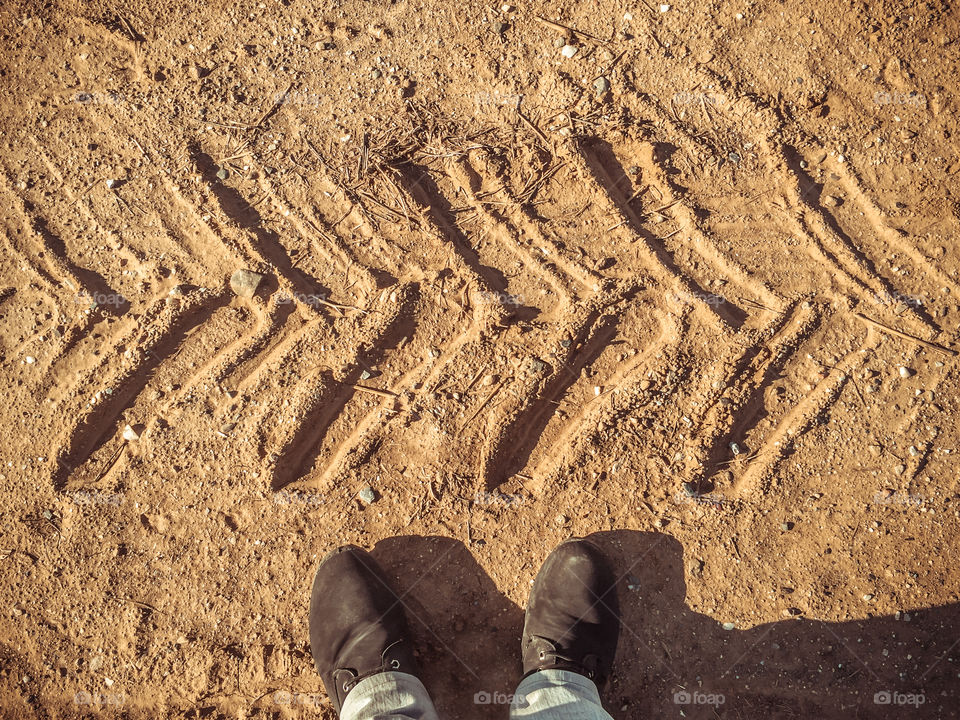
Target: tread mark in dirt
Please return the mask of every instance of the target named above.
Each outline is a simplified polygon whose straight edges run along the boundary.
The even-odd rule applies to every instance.
[[[778,310],[782,304],[782,300],[769,289],[764,282],[749,275],[745,268],[733,259],[725,255],[718,249],[717,245],[702,228],[702,222],[698,215],[698,211],[688,205],[689,200],[677,191],[662,166],[667,160],[658,160],[658,155],[664,154],[662,147],[644,142],[636,159],[645,175],[645,180],[660,191],[659,204],[665,208],[659,214],[669,214],[682,229],[684,234],[695,241],[696,252],[717,271],[717,277],[726,277],[755,297],[757,301],[773,310]]]
[[[241,228],[250,232],[252,236],[250,243],[252,253],[277,270],[279,276],[292,286],[293,291],[306,296],[317,295],[325,298],[331,296],[330,290],[322,286],[315,278],[309,277],[295,267],[276,233],[263,227],[260,213],[245,200],[240,193],[219,180],[216,175],[217,169],[213,159],[198,148],[194,147],[190,151],[192,159],[211,190],[220,208],[229,219]]]
[[[329,452],[330,459],[326,462],[316,484],[320,487],[329,487],[333,482],[334,474],[343,470],[347,457],[357,453],[361,448],[371,446],[386,434],[386,426],[401,414],[402,410],[384,420],[381,413],[396,404],[394,400],[384,397],[356,423],[353,430]],[[399,395],[404,389],[416,386],[427,387],[452,363],[457,361],[459,351],[468,342],[477,338],[476,323],[472,315],[468,327],[443,346],[440,357],[445,358],[442,363],[431,357],[423,360],[401,376],[388,390]]]
[[[369,268],[358,261],[337,235],[328,228],[323,228],[323,222],[307,209],[301,210],[287,200],[267,179],[265,173],[261,173],[259,183],[261,189],[282,218],[292,227],[301,238],[307,239],[311,246],[323,259],[327,263],[346,277],[349,272],[354,275],[353,282],[358,282],[365,293],[360,294],[353,292],[352,299],[356,302],[363,302],[366,298],[366,294],[372,292],[381,285],[376,276],[382,277],[384,285],[394,283],[396,279],[391,276],[383,277],[385,273],[374,268]],[[340,292],[348,292],[341,287]]]
[[[635,238],[631,244],[636,247],[638,256],[648,270],[661,285],[666,296],[671,291],[684,294],[699,311],[721,321],[723,325],[733,330],[740,329],[747,315],[743,310],[728,302],[713,305],[704,301],[711,295],[679,268],[660,240],[644,228],[639,218],[627,201],[627,196],[618,188],[626,175],[615,157],[609,144],[597,140],[589,143],[585,142],[570,154],[573,165],[580,170],[581,175],[588,186],[592,186],[597,196],[602,197],[620,223],[619,227],[628,226],[630,232]]]
[[[813,251],[813,256],[839,272],[852,291],[861,300],[875,300],[883,296],[895,296],[897,291],[887,280],[878,274],[872,261],[856,247],[842,229],[834,216],[822,207],[815,207],[804,189],[815,186],[816,182],[799,166],[799,158],[791,148],[784,146],[778,151],[770,147],[768,141],[764,140],[760,144],[767,152],[771,169],[776,173],[779,166],[783,168],[780,172],[788,176],[789,180],[785,184],[785,201],[789,209],[787,213],[788,218]],[[927,314],[910,307],[907,312],[927,328],[937,330],[937,326]]]
[[[446,244],[452,247],[456,253],[479,280],[480,289],[498,292],[507,292],[507,279],[500,269],[483,265],[468,239],[453,219],[454,215],[451,205],[437,185],[427,168],[413,164],[408,164],[398,171],[398,176],[406,190],[416,202],[431,225],[439,231],[436,236],[446,239]],[[435,236],[428,231],[427,236]]]
[[[940,285],[949,287],[954,295],[960,295],[960,283],[941,270],[940,266],[932,262],[918,249],[914,243],[909,241],[903,232],[889,226],[884,219],[885,212],[864,190],[863,183],[855,171],[847,164],[833,163],[831,170],[839,176],[841,184],[847,192],[858,204],[877,235],[887,247],[905,254],[920,268],[926,273],[935,278]]]
[[[553,439],[547,444],[542,439],[530,454],[533,470],[528,474],[534,479],[528,489],[535,491],[542,489],[548,480],[563,467],[571,465],[578,449],[586,438],[594,436],[603,416],[610,413],[614,395],[606,392],[598,398],[591,398],[565,421]],[[650,360],[679,337],[679,327],[674,316],[660,316],[660,328],[656,337],[611,376],[597,381],[605,387],[616,388],[626,395],[631,395],[648,370]]]
[[[550,419],[557,409],[557,401],[578,379],[583,368],[596,360],[616,334],[622,317],[606,312],[606,307],[588,310],[585,318],[575,325],[567,352],[557,357],[556,366],[552,368],[539,391],[540,382],[533,382],[515,408],[502,415],[488,417],[488,423],[494,423],[499,427],[482,450],[477,475],[484,480],[487,490],[495,489],[528,464],[531,455]],[[632,291],[623,295],[622,300],[629,301],[636,292]]]
[[[863,343],[845,355],[815,387],[785,415],[767,437],[742,474],[734,480],[733,495],[740,496],[753,492],[762,484],[765,491],[769,482],[769,476],[782,461],[791,454],[795,442],[811,425],[815,419],[828,411],[836,402],[853,373],[866,363],[871,351],[878,347],[881,339],[879,333],[871,329]]]
[[[195,300],[194,304],[175,310],[161,309],[160,314],[169,317],[171,328],[161,336],[140,345],[140,349],[144,351],[144,360],[131,368],[119,382],[115,384],[114,392],[78,421],[70,430],[66,441],[58,444],[60,454],[53,475],[55,489],[64,490],[70,485],[81,485],[91,482],[92,468],[82,467],[90,457],[98,451],[116,431],[115,422],[122,412],[144,389],[157,367],[177,352],[181,344],[191,331],[200,326],[212,316],[215,311],[227,304],[228,298],[224,296]]]
[[[375,337],[369,348],[357,347],[354,361],[336,373],[318,368],[314,374],[319,376],[323,387],[306,416],[301,419],[293,437],[283,445],[273,471],[272,488],[278,490],[288,487],[291,483],[307,479],[323,449],[322,444],[328,429],[357,391],[351,385],[358,383],[363,367],[378,365],[386,353],[395,347],[403,337],[412,337],[415,326],[412,307],[417,303],[416,288],[408,285],[406,291],[397,291],[398,297],[390,314],[383,318],[383,312],[377,312],[377,326],[369,330]],[[315,379],[307,377],[300,383],[313,383]]]
[[[573,298],[569,285],[556,270],[528,248],[517,242],[518,231],[503,218],[478,199],[477,194],[482,190],[480,177],[474,169],[464,163],[452,163],[447,164],[447,173],[458,189],[468,200],[471,206],[483,219],[490,233],[495,239],[501,249],[517,258],[533,274],[537,275],[553,287],[563,299],[562,304],[556,308],[555,312],[560,312]]]
[[[553,241],[547,237],[542,228],[542,222],[534,217],[529,205],[521,204],[506,183],[501,183],[497,192],[507,201],[499,210],[514,228],[527,237],[532,238],[534,246],[549,249],[551,259],[564,273],[588,291],[600,291],[605,276],[568,257],[566,252]],[[472,170],[480,176],[482,185],[486,187],[493,187],[497,185],[495,177],[491,177],[490,173],[471,165]]]
[[[765,390],[777,379],[777,375],[797,353],[801,344],[820,326],[820,317],[811,310],[804,310],[800,303],[795,303],[794,307],[785,312],[775,323],[779,326],[772,337],[763,343],[750,347],[727,378],[724,391],[715,399],[697,425],[707,430],[690,438],[689,445],[704,448],[703,473],[694,480],[702,483],[713,475],[722,460],[730,457],[729,445],[731,441],[742,441],[763,410]],[[732,401],[726,408],[721,401],[725,398]]]

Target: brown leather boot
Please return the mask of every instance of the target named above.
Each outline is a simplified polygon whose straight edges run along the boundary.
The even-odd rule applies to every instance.
[[[620,626],[619,608],[613,572],[607,560],[597,546],[583,539],[571,539],[558,546],[546,559],[536,578],[528,601],[522,640],[523,669],[525,676],[537,671],[548,669],[565,669],[584,675],[601,687],[608,677],[616,651]]]
[[[314,661],[328,694],[338,713],[347,695],[362,679],[384,671],[395,671],[418,675],[418,669],[414,659],[408,624],[397,592],[391,586],[382,570],[369,553],[355,546],[343,546],[323,559],[314,577],[309,614],[310,645]]]

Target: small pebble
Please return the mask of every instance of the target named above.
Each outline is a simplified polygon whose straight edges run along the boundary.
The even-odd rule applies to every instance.
[[[782,522],[781,527],[784,532],[789,531],[793,528],[793,523],[789,522]]]
[[[106,185],[109,189],[113,189],[117,185],[117,181],[116,180],[111,178],[106,180]]]
[[[595,79],[593,83],[593,88],[597,95],[603,95],[607,93],[610,89],[610,83],[608,79],[603,77]]]
[[[360,379],[362,380],[366,380],[371,378],[372,377],[371,373],[367,370],[363,370],[360,375]]]
[[[722,626],[724,630],[730,631],[735,629],[736,625],[732,622],[725,622]]]
[[[135,441],[139,440],[139,435],[128,423],[124,428],[122,432],[122,436],[124,440],[131,441]]]
[[[368,486],[358,493],[358,497],[361,502],[366,505],[372,505],[377,499],[377,495],[375,490],[372,487]]]
[[[899,373],[902,378],[908,378],[914,375],[915,371],[905,366],[900,366],[898,370]]]
[[[222,167],[217,170],[216,177],[220,180],[226,180],[229,175],[229,171],[225,168]]]
[[[732,442],[728,445],[733,455],[736,456],[740,454],[740,449],[737,443],[736,442]]]
[[[568,58],[572,58],[576,55],[578,51],[577,47],[572,45],[566,44],[561,49],[561,53],[564,57]]]
[[[874,595],[870,594],[864,594],[862,597],[863,601],[867,602],[871,601],[874,597]]]
[[[669,11],[671,9],[671,5],[667,4],[662,4],[658,7],[661,13],[665,13]]]
[[[252,298],[260,284],[265,277],[263,274],[245,269],[237,269],[230,278],[230,287],[238,296],[246,298]]]
[[[32,356],[25,356],[24,360],[26,364],[31,365],[35,363],[35,358]]]

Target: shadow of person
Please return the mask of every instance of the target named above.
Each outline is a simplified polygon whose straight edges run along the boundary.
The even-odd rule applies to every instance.
[[[682,545],[667,534],[612,530],[588,536],[609,554],[617,571],[623,626],[613,677],[604,694],[605,707],[616,718],[682,717],[695,718],[883,718],[897,716],[943,718],[960,716],[957,694],[960,687],[960,604],[911,611],[909,621],[889,616],[842,622],[827,622],[799,617],[743,629],[724,630],[720,622],[687,608]]]
[[[619,719],[671,717],[768,719],[813,718],[885,718],[897,714],[917,718],[960,718],[957,692],[960,688],[960,606],[953,605],[910,612],[910,621],[889,616],[834,623],[799,617],[742,629],[725,630],[717,620],[687,608],[682,545],[668,534],[622,530],[589,535],[611,558],[617,573],[623,627],[613,674],[603,696],[608,713]],[[399,536],[381,540],[371,552],[394,580],[410,621],[427,686],[442,718],[507,718],[506,704],[520,677],[519,647],[524,611],[504,596],[462,543],[446,537]]]
[[[506,704],[520,677],[520,642],[524,611],[503,595],[463,543],[446,537],[396,536],[379,541],[370,552],[394,581],[407,615],[415,641],[424,681],[442,718],[506,718]]]

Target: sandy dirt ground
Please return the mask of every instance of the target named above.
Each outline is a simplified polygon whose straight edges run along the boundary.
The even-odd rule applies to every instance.
[[[518,675],[523,606],[539,564],[556,543],[572,535],[593,537],[615,558],[626,627],[605,701],[614,718],[951,718],[960,716],[958,395],[960,16],[944,2],[647,2],[467,3],[250,1],[187,5],[169,0],[7,2],[0,7],[0,356],[4,402],[0,408],[0,715],[13,718],[335,718],[309,654],[306,615],[313,568],[324,553],[345,542],[372,549],[404,591],[428,685],[444,718],[504,718]]]

